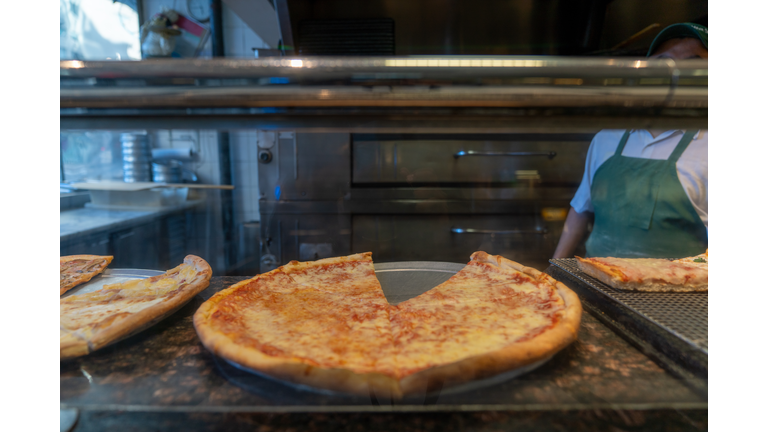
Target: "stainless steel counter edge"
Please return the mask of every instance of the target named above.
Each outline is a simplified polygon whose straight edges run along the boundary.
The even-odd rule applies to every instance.
[[[312,412],[340,413],[347,412],[432,412],[459,411],[463,412],[480,411],[565,411],[588,410],[650,410],[663,409],[686,410],[708,410],[708,403],[704,402],[698,403],[685,402],[675,403],[665,403],[639,404],[635,403],[571,404],[560,404],[555,406],[544,404],[525,404],[515,405],[501,404],[453,405],[449,404],[421,405],[375,405],[321,406],[314,405],[304,406],[220,406],[168,406],[146,405],[100,405],[60,404],[60,409],[74,409],[94,411],[155,412],[197,412],[220,413],[236,412],[247,413],[289,413]]]

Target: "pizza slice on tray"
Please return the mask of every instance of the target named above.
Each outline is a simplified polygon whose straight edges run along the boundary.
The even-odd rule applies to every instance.
[[[434,390],[485,378],[547,359],[576,339],[581,316],[581,305],[576,295],[569,289],[546,274],[501,257],[475,251],[468,266],[444,283],[416,297],[392,307],[391,317],[401,389],[404,394]]]
[[[632,291],[657,292],[701,292],[708,291],[708,251],[697,256],[673,260],[649,258],[585,258],[577,257],[579,270],[616,289]]]
[[[448,281],[417,297],[395,306],[389,306],[374,272],[370,253],[303,263],[295,262],[235,285],[217,294],[201,306],[194,316],[195,327],[204,345],[216,354],[239,365],[276,378],[309,386],[361,395],[389,396],[393,399],[484,378],[546,359],[574,340],[580,322],[581,308],[578,298],[568,288],[546,275],[503,258],[477,252],[468,266]]]
[[[104,271],[114,257],[110,256],[84,255],[73,255],[60,257],[60,295],[79,285],[88,281],[98,274]]]
[[[188,255],[182,264],[161,275],[119,283],[106,285],[101,289],[90,293],[78,294],[60,299],[60,360],[83,356],[143,329],[181,306],[208,286],[211,275],[211,269],[207,262],[196,256]]]

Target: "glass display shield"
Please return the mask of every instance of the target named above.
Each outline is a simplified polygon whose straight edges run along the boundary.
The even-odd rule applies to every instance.
[[[669,220],[673,198],[686,210],[681,236],[705,252],[707,240],[706,162],[708,65],[706,60],[429,56],[421,57],[334,58],[326,57],[118,62],[61,61],[61,160],[60,255],[113,255],[111,268],[165,271],[179,265],[187,254],[204,258],[214,271],[209,288],[157,325],[94,354],[61,364],[61,408],[235,412],[436,411],[622,409],[653,406],[668,409],[707,409],[707,345],[696,331],[681,337],[624,297],[616,301],[607,290],[550,259],[590,255],[589,238],[610,233],[615,244],[622,228],[602,229],[603,218],[636,216],[646,231],[656,229],[662,209]],[[372,251],[377,277],[391,305],[415,296],[449,279],[478,250],[506,258],[554,276],[580,295],[585,310],[578,341],[548,360],[517,373],[454,392],[431,392],[397,402],[316,391],[267,378],[209,353],[197,338],[191,317],[205,300],[234,284],[295,261],[310,261]],[[610,157],[671,162],[643,180],[657,188],[679,188],[659,200],[638,189],[639,180],[603,176]],[[583,230],[565,247],[561,243],[573,211],[585,218]],[[626,242],[639,245],[626,256],[659,256],[658,251],[645,251],[643,241]],[[628,185],[623,190],[600,191],[608,184]],[[641,168],[613,166],[614,172]],[[643,201],[635,211],[625,207]]]

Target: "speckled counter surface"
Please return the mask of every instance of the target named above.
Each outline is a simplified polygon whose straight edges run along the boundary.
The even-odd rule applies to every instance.
[[[187,430],[265,430],[499,430],[645,430],[650,429],[683,430],[705,430],[707,426],[707,395],[693,388],[706,388],[706,382],[692,386],[666,372],[590,315],[584,314],[578,340],[536,370],[501,384],[479,390],[451,395],[434,395],[408,400],[392,405],[365,398],[334,396],[299,390],[237,370],[214,358],[200,343],[192,324],[192,315],[205,299],[243,278],[239,277],[214,277],[209,287],[178,312],[149,330],[85,357],[60,364],[60,399],[62,408],[78,408],[81,416],[74,431],[107,430],[152,430],[183,427]]]

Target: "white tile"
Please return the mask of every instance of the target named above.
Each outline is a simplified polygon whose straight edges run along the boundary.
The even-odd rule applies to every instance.
[[[258,163],[253,163],[253,164],[250,168],[250,176],[249,180],[250,180],[249,186],[255,189],[256,190],[258,190],[258,170],[259,166]]]
[[[258,182],[258,162],[253,161],[248,165],[247,169],[249,170],[249,186],[252,187],[257,188]]]
[[[250,155],[251,160],[256,161],[258,161],[258,154],[259,150],[257,140],[255,135],[255,133],[253,137],[249,142],[248,151]]]
[[[243,27],[230,27],[224,26],[223,31],[225,49],[227,56],[238,57],[242,57],[242,54],[245,48],[244,44]]]
[[[234,27],[245,24],[243,22],[232,9],[225,4],[222,3],[222,25],[225,27],[229,26],[230,27]]]
[[[242,184],[243,180],[242,175],[242,171],[237,168],[236,164],[235,167],[232,172],[233,184],[236,188],[234,193],[237,194],[237,187]]]
[[[175,141],[176,140],[199,140],[198,131],[194,130],[174,129],[171,132],[171,139]]]
[[[242,162],[251,162],[256,160],[256,156],[250,150],[251,146],[251,142],[247,138],[242,141],[241,151],[242,157]]]
[[[162,12],[163,6],[170,9],[174,9],[174,0],[143,0],[143,4],[144,22],[150,18],[154,15],[158,13]]]
[[[157,130],[154,136],[154,141],[153,146],[156,148],[171,148],[171,138],[170,140],[171,135],[169,130]]]
[[[270,48],[264,42],[250,27],[246,26],[243,32],[244,34],[244,40],[245,48],[248,53],[252,53],[253,52],[252,48]]]
[[[242,162],[248,159],[249,154],[247,150],[247,146],[244,144],[244,140],[231,135],[230,138],[230,153],[234,163]]]
[[[238,187],[251,187],[251,175],[248,168],[248,164],[242,163],[238,163],[234,166],[236,166],[236,170],[238,174],[238,183],[235,185]]]
[[[238,163],[246,163],[250,161],[250,154],[248,150],[248,146],[244,143],[239,145],[236,152],[233,155],[234,159],[233,162]]]
[[[247,186],[237,186],[236,184],[236,188],[240,190],[238,193],[240,198],[243,211],[249,211],[249,198],[252,193],[252,189]]]

